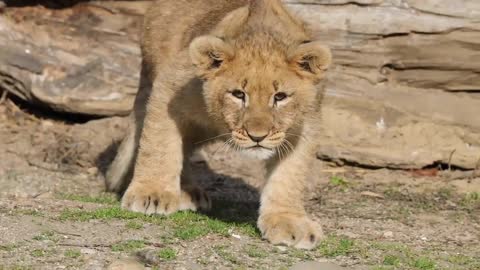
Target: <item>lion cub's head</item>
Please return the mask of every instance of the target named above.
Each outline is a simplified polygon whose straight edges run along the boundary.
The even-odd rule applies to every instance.
[[[322,77],[331,60],[330,50],[316,41],[310,41],[303,25],[286,11],[278,0],[254,0],[248,8],[232,12],[222,24],[227,28],[221,35],[208,35],[199,37],[193,40],[190,46],[190,53],[192,61],[197,68],[200,77],[204,79],[204,97],[210,114],[227,125],[231,132],[230,144],[243,151],[259,158],[269,158],[276,150],[291,146],[287,137],[299,135],[303,120],[318,105],[316,85]]]

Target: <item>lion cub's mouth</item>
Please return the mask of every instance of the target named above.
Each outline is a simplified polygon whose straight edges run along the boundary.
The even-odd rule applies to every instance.
[[[262,149],[273,150],[270,148],[266,147],[259,144],[249,147],[245,148],[247,149]]]
[[[275,154],[275,150],[259,145],[241,149],[239,152],[244,155],[250,158],[258,159],[263,160],[268,159],[274,155]]]

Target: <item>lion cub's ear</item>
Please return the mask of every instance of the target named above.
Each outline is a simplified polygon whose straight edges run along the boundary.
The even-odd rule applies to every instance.
[[[323,45],[318,41],[314,41],[312,42],[306,42],[291,50],[288,55],[288,59],[296,72],[301,76],[309,78],[317,82],[322,78],[324,73],[328,68],[331,63],[332,56],[329,48]]]
[[[190,56],[193,64],[197,67],[200,76],[206,76],[210,73],[220,68],[222,64],[226,61],[232,58],[234,54],[232,47],[221,39],[217,37],[211,36],[201,36],[194,39],[191,43],[189,49]]]

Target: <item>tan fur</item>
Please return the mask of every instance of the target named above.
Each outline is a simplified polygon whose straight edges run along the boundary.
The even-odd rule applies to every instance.
[[[307,217],[302,201],[308,169],[314,158],[320,123],[319,108],[322,94],[315,87],[330,63],[330,52],[317,41],[311,41],[303,23],[289,13],[279,0],[232,1],[228,0],[156,1],[145,17],[142,51],[143,57],[142,81],[135,105],[132,127],[107,175],[107,185],[110,190],[120,191],[129,181],[133,162],[135,162],[132,180],[122,199],[122,207],[137,212],[167,214],[186,209],[210,208],[210,200],[195,184],[189,172],[187,159],[199,142],[216,137],[235,149],[250,155],[268,159],[268,179],[262,191],[258,226],[264,237],[275,244],[284,244],[301,248],[314,248],[322,235],[320,226]]]

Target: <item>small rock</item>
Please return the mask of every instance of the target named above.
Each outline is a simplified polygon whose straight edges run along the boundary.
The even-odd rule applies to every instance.
[[[110,270],[141,270],[145,269],[144,265],[133,259],[121,259],[115,261],[111,264],[109,266],[107,269]]]
[[[233,233],[232,232],[231,236],[237,239],[241,239],[241,236],[237,234]]]
[[[98,173],[98,168],[96,167],[90,167],[92,168],[88,168],[87,171],[89,175],[97,175]]]
[[[54,123],[51,121],[45,120],[41,122],[41,125],[44,130],[46,130],[54,126]]]
[[[393,236],[393,232],[391,231],[387,231],[383,233],[383,236],[386,238],[392,238]]]
[[[95,254],[96,252],[96,250],[94,249],[87,248],[83,248],[79,250],[81,251],[80,252],[83,254],[92,255],[90,254]]]
[[[53,192],[49,191],[45,192],[44,192],[37,194],[36,194],[32,197],[36,198],[41,199],[53,198],[54,196]]]
[[[384,196],[380,194],[374,192],[368,191],[364,191],[360,193],[362,194],[360,195],[373,198],[384,199]]]
[[[446,204],[449,206],[455,208],[453,207],[457,207],[457,204],[449,200],[445,202],[447,203]]]

